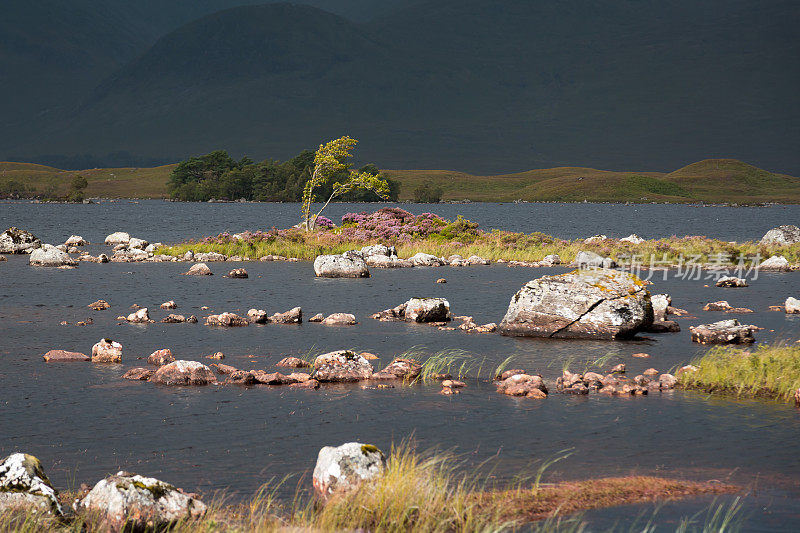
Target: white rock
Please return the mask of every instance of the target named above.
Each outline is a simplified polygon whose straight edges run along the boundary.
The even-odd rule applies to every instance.
[[[360,252],[365,259],[376,255],[380,256],[393,257],[397,256],[396,248],[394,246],[388,247],[382,244],[377,244],[375,245],[367,246],[362,248]]]
[[[627,237],[620,239],[621,242],[628,242],[634,244],[639,244],[646,241],[644,240],[646,239],[641,238],[635,234],[632,234]]]
[[[131,238],[129,234],[125,232],[116,232],[107,236],[104,242],[107,245],[113,245],[124,244],[126,245],[130,242]]]
[[[800,300],[793,297],[788,297],[785,302],[785,312],[788,314],[796,314],[800,313]]]
[[[582,251],[577,254],[574,265],[579,268],[604,268],[608,269],[615,268],[617,265],[612,259],[607,257],[605,258],[591,251]]]
[[[157,479],[127,473],[121,471],[98,482],[86,496],[77,505],[78,509],[97,514],[107,528],[113,531],[119,531],[127,520],[132,521],[127,526],[136,530],[147,527],[160,530],[180,520],[201,518],[208,509],[204,503],[180,491],[173,486]]]
[[[54,267],[58,267],[66,265],[73,266],[78,262],[74,260],[65,252],[49,244],[45,244],[40,248],[35,249],[30,253],[29,264],[35,266]]]
[[[441,322],[451,320],[450,306],[448,300],[441,298],[411,298],[405,305],[405,320],[419,322]]]
[[[41,246],[41,240],[31,233],[27,231],[19,229],[15,227],[11,227],[0,234],[0,254],[15,254],[30,253],[35,249]]]
[[[789,269],[789,262],[784,256],[780,255],[781,256],[773,256],[762,262],[758,266],[758,270],[771,271],[785,271]]]
[[[57,493],[50,483],[38,459],[31,455],[20,453],[14,453],[5,458],[0,465],[0,512],[17,509],[22,510],[30,510],[54,513],[58,515],[62,514]]]
[[[768,231],[760,241],[761,244],[786,245],[800,243],[800,228],[794,225],[782,225]]]
[[[315,495],[324,500],[333,493],[350,491],[358,487],[362,482],[371,480],[380,476],[384,470],[385,460],[383,454],[377,447],[356,442],[350,442],[337,447],[325,447],[320,450],[313,474],[313,484]]]
[[[605,235],[595,235],[593,236],[588,238],[584,240],[584,243],[588,244],[596,242],[601,242],[607,240],[607,236]]]
[[[360,252],[351,251],[340,255],[321,255],[316,258],[313,265],[316,276],[320,277],[337,278],[365,278],[370,276],[369,269]]]
[[[131,323],[148,323],[152,322],[149,315],[148,308],[141,308],[127,316],[126,320]]]
[[[149,244],[149,242],[145,240],[137,238],[131,238],[128,243],[128,249],[139,249],[144,250]]]
[[[90,243],[84,240],[81,236],[77,235],[71,235],[65,242],[65,246],[84,246]]]
[[[667,294],[657,294],[655,295],[651,295],[651,301],[653,309],[655,321],[662,321],[667,320],[667,310],[671,303],[671,297]]]
[[[116,363],[121,362],[122,352],[122,345],[119,343],[110,339],[105,338],[102,339],[92,347],[92,362],[102,363],[111,362]]]
[[[425,266],[436,267],[444,265],[446,263],[441,259],[433,255],[420,252],[409,258],[409,261],[415,266]]]
[[[467,264],[472,265],[489,265],[490,261],[481,257],[476,255],[472,255],[466,260]]]

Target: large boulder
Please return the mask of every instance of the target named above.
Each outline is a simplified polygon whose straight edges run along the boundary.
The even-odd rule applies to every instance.
[[[167,385],[206,385],[216,383],[216,379],[214,374],[210,368],[203,364],[195,361],[178,360],[162,366],[161,366],[150,379],[151,382]]]
[[[573,266],[583,269],[592,268],[598,268],[611,269],[616,267],[617,265],[611,258],[605,257],[605,258],[596,253],[589,251],[581,251],[576,256]]]
[[[348,350],[340,350],[320,355],[316,358],[313,365],[314,369],[311,375],[312,378],[322,382],[355,382],[369,379],[374,372],[373,366],[361,355]]]
[[[405,320],[421,323],[426,322],[442,322],[451,320],[450,306],[448,301],[443,298],[412,298],[405,304],[404,315]]]
[[[711,324],[707,324],[690,327],[691,337],[691,341],[703,344],[748,344],[754,342],[754,338],[753,333],[759,329],[756,325],[743,325],[734,319],[715,322]]]
[[[35,249],[30,253],[29,264],[35,266],[51,267],[70,266],[77,265],[77,261],[73,260],[67,253],[49,244],[45,244]]]
[[[313,265],[316,276],[320,277],[337,278],[365,278],[370,276],[369,269],[360,252],[345,252],[344,254],[338,255],[321,255],[316,258]]]
[[[313,474],[313,486],[315,495],[323,501],[333,494],[345,492],[355,489],[363,482],[375,479],[381,475],[385,466],[385,458],[382,452],[375,446],[354,442],[350,442],[337,447],[325,447],[320,450]]]
[[[121,244],[128,245],[131,239],[130,235],[125,232],[116,232],[107,236],[104,241],[106,245],[116,245]]]
[[[92,356],[91,361],[95,363],[117,363],[121,362],[122,354],[122,345],[119,343],[107,338],[102,339],[92,347]]]
[[[788,245],[800,243],[800,228],[794,225],[782,225],[768,231],[761,239],[760,244],[775,245]]]
[[[15,254],[30,253],[41,246],[41,240],[31,233],[14,227],[11,227],[0,234],[0,254]]]
[[[21,453],[15,453],[6,457],[0,464],[0,513],[13,510],[26,511],[47,512],[62,515],[62,510],[58,501],[58,495],[46,475],[39,460],[32,455]]]
[[[784,307],[786,314],[800,314],[800,300],[796,298],[792,297],[788,297],[785,301]]]
[[[116,475],[110,476],[98,482],[92,489],[76,506],[79,510],[97,515],[103,525],[102,530],[115,532],[124,531],[159,531],[166,530],[173,524],[182,520],[201,518],[208,509],[203,502],[160,480],[120,471]]]
[[[628,338],[645,329],[653,322],[653,310],[649,293],[641,279],[630,273],[606,269],[589,269],[552,276],[546,276],[529,282],[513,296],[499,330],[503,335],[566,338],[620,339]]]

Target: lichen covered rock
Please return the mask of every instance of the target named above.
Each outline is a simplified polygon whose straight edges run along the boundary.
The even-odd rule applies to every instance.
[[[6,457],[0,464],[0,512],[14,510],[47,512],[59,515],[63,514],[58,499],[58,493],[52,486],[43,469],[40,461],[32,455],[21,453],[15,453]]]
[[[331,494],[354,490],[362,483],[379,477],[383,472],[385,465],[385,458],[382,452],[375,446],[354,442],[350,442],[337,447],[325,447],[320,450],[313,474],[313,486],[315,495],[325,501]]]
[[[653,322],[653,310],[649,294],[643,282],[633,274],[606,269],[575,270],[562,275],[546,276],[529,282],[512,297],[507,313],[498,329],[503,335],[566,338],[627,339],[645,329]]]
[[[31,233],[27,231],[19,229],[15,227],[11,227],[0,234],[0,254],[15,254],[30,253],[42,245],[41,240]]]
[[[370,378],[374,372],[374,368],[362,355],[346,350],[341,350],[319,355],[314,362],[314,370],[310,377],[321,382],[352,382],[366,380]]]
[[[160,480],[120,471],[116,475],[108,477],[98,482],[86,496],[75,506],[79,509],[98,515],[105,529],[115,532],[126,530],[138,531],[143,530],[162,530],[181,520],[201,518],[207,512],[207,507],[203,502]]]

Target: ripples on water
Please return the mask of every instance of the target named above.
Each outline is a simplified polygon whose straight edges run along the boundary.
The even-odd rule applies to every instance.
[[[634,398],[576,397],[555,394],[540,402],[497,395],[490,383],[472,381],[460,396],[441,397],[438,387],[423,385],[366,391],[357,386],[326,387],[316,392],[264,387],[169,388],[119,379],[128,368],[145,365],[147,354],[165,346],[178,357],[204,361],[204,356],[222,350],[227,364],[242,368],[268,368],[285,355],[349,347],[368,350],[381,356],[376,368],[411,347],[423,346],[432,351],[456,348],[470,352],[485,376],[508,356],[515,355],[512,365],[554,379],[567,362],[573,369],[611,353],[610,365],[625,361],[631,377],[651,366],[666,371],[691,360],[702,349],[689,341],[688,325],[728,318],[726,314],[700,311],[705,302],[722,299],[757,311],[739,319],[767,328],[756,335],[761,342],[798,337],[800,317],[765,311],[798,291],[798,274],[763,274],[746,289],[703,287],[705,281],[658,280],[650,291],[671,293],[675,304],[698,316],[680,321],[684,331],[627,342],[555,341],[437,331],[427,326],[373,321],[369,315],[418,295],[447,296],[455,314],[473,315],[478,323],[501,320],[513,293],[528,280],[564,269],[522,269],[503,266],[375,271],[365,280],[315,279],[310,263],[245,263],[251,279],[238,281],[221,276],[235,264],[211,264],[215,277],[181,277],[188,264],[81,264],[76,271],[30,268],[25,257],[11,257],[0,265],[0,381],[3,391],[0,413],[0,455],[20,449],[41,457],[57,487],[97,479],[120,468],[154,475],[190,489],[225,489],[237,496],[250,496],[262,482],[289,474],[305,486],[319,447],[358,439],[384,447],[413,436],[421,448],[456,449],[471,466],[493,457],[497,476],[510,478],[569,447],[575,452],[550,470],[549,480],[641,473],[724,479],[747,484],[757,479],[762,499],[747,500],[761,530],[786,527],[800,509],[797,487],[800,471],[800,416],[793,406],[772,402],[715,397],[678,391]],[[0,222],[31,229],[47,241],[58,242],[74,232],[96,242],[115,229],[166,242],[208,232],[287,224],[292,205],[143,203],[78,206],[11,205],[16,214],[9,218],[6,204],[0,204]],[[256,326],[226,330],[202,326],[202,316],[215,312],[264,308],[270,313],[301,305],[305,313],[354,312],[360,325],[335,329],[317,324]],[[52,348],[89,352],[93,343],[107,335],[125,346],[123,365],[45,364],[40,355]],[[157,305],[172,298],[179,304],[178,313],[201,316],[201,324],[117,325],[114,318],[135,303],[149,307],[156,321],[170,313]],[[755,238],[792,212],[770,208],[729,210],[735,214],[756,214],[759,222],[739,220],[740,233],[722,238]],[[607,220],[577,234],[608,233],[612,223],[646,235],[634,222]],[[482,210],[473,206],[444,206],[480,220]],[[601,523],[625,515],[621,509],[591,514]],[[86,304],[105,298],[113,307],[103,312],[90,311]],[[85,327],[58,325],[63,319],[73,323],[91,316],[96,323]],[[661,206],[609,206],[633,214]],[[688,212],[719,213],[721,208],[679,207]],[[699,498],[676,509],[697,509],[708,502]],[[554,205],[527,204],[523,209],[561,209]],[[532,223],[528,229],[564,234]],[[631,358],[634,352],[649,352],[650,359]],[[445,286],[433,283],[439,276],[449,279]],[[294,480],[284,492],[294,493]],[[130,218],[139,208],[141,219]]]

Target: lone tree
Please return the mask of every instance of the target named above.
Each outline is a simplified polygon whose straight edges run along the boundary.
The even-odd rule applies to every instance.
[[[383,199],[387,199],[390,191],[386,180],[380,178],[378,174],[371,171],[356,171],[351,169],[351,164],[346,162],[352,156],[351,152],[359,141],[348,136],[344,136],[320,146],[315,154],[313,170],[310,178],[306,184],[303,193],[302,216],[302,225],[307,231],[311,231],[315,228],[316,219],[333,199],[356,189],[363,189],[370,190]],[[322,207],[316,214],[312,214],[311,207],[316,200],[315,191],[332,181],[336,180],[332,186],[332,192]]]
[[[84,198],[84,191],[88,185],[88,182],[86,178],[80,175],[75,175],[71,181],[70,188],[70,192],[68,196],[68,199],[73,202],[82,202]]]

